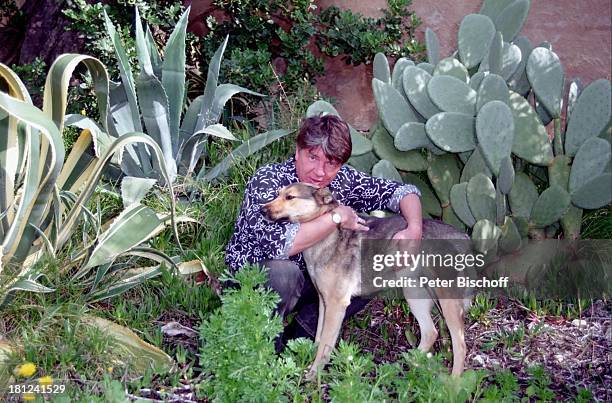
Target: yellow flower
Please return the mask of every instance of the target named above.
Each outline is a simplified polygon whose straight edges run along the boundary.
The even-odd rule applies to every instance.
[[[27,392],[23,394],[22,397],[24,401],[30,401],[35,400],[35,394],[30,392]]]
[[[80,113],[81,113],[81,115],[85,116],[86,114],[86,110],[84,109],[82,109]]]
[[[30,362],[27,362],[15,368],[14,372],[15,376],[24,377],[29,377],[33,375],[36,371],[36,365]]]
[[[108,367],[107,370],[110,374],[113,370],[113,367]]]
[[[51,376],[43,376],[38,379],[38,383],[41,385],[51,385],[53,384],[53,380]]]

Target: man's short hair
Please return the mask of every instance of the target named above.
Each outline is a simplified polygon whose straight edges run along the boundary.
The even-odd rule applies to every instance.
[[[328,159],[335,162],[344,163],[349,160],[352,150],[352,143],[348,124],[339,117],[332,115],[319,115],[304,119],[300,128],[297,138],[297,144],[299,148],[304,149],[315,148],[320,147]]]

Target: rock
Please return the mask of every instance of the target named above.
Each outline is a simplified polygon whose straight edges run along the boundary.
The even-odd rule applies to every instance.
[[[587,322],[588,321],[584,320],[575,319],[571,322],[573,326],[580,327],[585,327],[587,326]]]

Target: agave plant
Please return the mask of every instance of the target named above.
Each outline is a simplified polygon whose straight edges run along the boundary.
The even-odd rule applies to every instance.
[[[556,236],[562,227],[565,238],[579,238],[583,209],[596,209],[612,202],[612,173],[610,137],[611,86],[608,80],[596,80],[581,92],[577,82],[571,83],[567,104],[563,107],[565,75],[560,60],[547,43],[534,47],[527,38],[518,35],[527,17],[530,0],[505,1],[485,0],[479,14],[466,15],[459,26],[458,50],[449,57],[440,58],[438,38],[431,29],[426,32],[428,63],[416,64],[409,59],[398,59],[392,71],[384,54],[376,54],[372,85],[381,123],[376,126],[372,140],[374,152],[357,157],[372,174],[418,182],[418,178],[405,171],[426,171],[432,190],[426,183],[423,201],[424,211],[461,228],[471,228],[473,239],[493,239],[497,241],[478,244],[510,251],[517,249],[526,236],[541,238]],[[554,141],[549,138],[546,127],[554,124]],[[564,114],[566,126],[561,125]]]
[[[78,251],[68,266],[76,268],[74,276],[89,285],[91,299],[99,299],[117,294],[159,273],[159,264],[175,265],[166,255],[139,246],[164,228],[170,221],[175,224],[174,201],[171,197],[171,213],[163,216],[140,204],[141,199],[152,185],[138,178],[125,178],[123,184],[123,192],[127,207],[120,215],[107,223],[100,223],[87,207],[105,166],[115,155],[120,157],[124,148],[131,144],[146,144],[158,161],[162,174],[169,182],[169,175],[160,149],[151,138],[141,133],[129,133],[116,140],[109,139],[104,130],[94,133],[84,129],[66,159],[61,135],[63,126],[69,78],[78,64],[83,63],[87,67],[94,80],[102,122],[108,122],[108,79],[105,67],[95,58],[81,55],[66,54],[58,57],[50,69],[45,86],[43,110],[34,107],[25,87],[17,75],[7,67],[0,64],[0,77],[5,84],[6,92],[0,92],[0,129],[2,133],[1,157],[2,168],[0,177],[2,218],[0,222],[0,306],[16,290],[43,292],[54,291],[38,281],[45,272],[36,268],[37,264],[46,252],[54,257],[70,241],[81,240],[74,249]],[[153,259],[158,265],[145,269],[135,269],[126,265],[123,258],[131,255]],[[73,237],[82,223],[94,233]],[[176,225],[172,225],[178,240]]]
[[[192,176],[197,164],[205,154],[208,136],[213,136],[234,141],[238,140],[226,127],[219,123],[225,104],[233,95],[240,93],[261,96],[257,93],[233,84],[219,84],[218,79],[221,62],[228,38],[219,47],[210,61],[204,93],[193,100],[183,115],[185,100],[185,35],[190,8],[188,7],[179,20],[164,49],[162,57],[148,27],[144,30],[136,8],[136,52],[138,60],[139,72],[134,79],[127,54],[112,23],[105,13],[106,28],[114,46],[120,73],[120,84],[111,83],[109,113],[104,126],[86,117],[75,115],[68,116],[66,123],[97,132],[106,131],[108,138],[120,138],[130,132],[146,132],[162,150],[164,163],[169,173],[169,182],[165,182],[161,175],[160,166],[151,151],[143,144],[128,145],[121,161],[121,169],[125,175],[158,180],[161,184],[175,182],[177,176]],[[242,145],[219,166],[207,171],[204,165],[198,174],[199,179],[210,180],[223,173],[234,159],[254,152],[276,139],[291,133],[285,130],[277,130],[258,135]]]

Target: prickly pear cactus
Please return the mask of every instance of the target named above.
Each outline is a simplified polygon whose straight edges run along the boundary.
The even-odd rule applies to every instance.
[[[419,179],[406,171],[426,170],[429,182],[435,193],[428,196],[426,213],[462,228],[467,227],[478,247],[491,253],[511,253],[519,249],[528,235],[557,236],[562,228],[564,237],[579,238],[583,209],[599,208],[612,202],[612,119],[612,89],[608,80],[597,80],[581,91],[582,86],[575,82],[570,85],[567,105],[563,107],[565,75],[561,61],[547,41],[536,46],[520,33],[530,9],[531,0],[484,0],[479,13],[465,16],[458,29],[458,50],[449,57],[441,58],[439,39],[430,28],[426,32],[428,63],[416,63],[401,57],[392,70],[383,54],[376,57],[373,90],[382,125],[372,139],[375,158],[386,160],[375,165],[377,174],[398,177],[391,167],[406,181]],[[366,152],[357,159],[371,170],[376,162]]]

